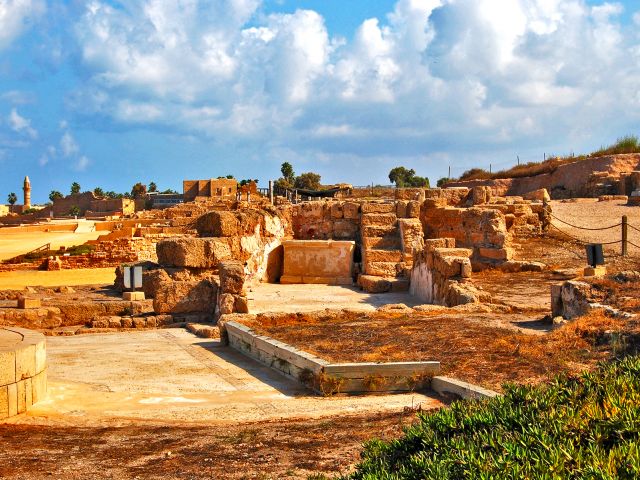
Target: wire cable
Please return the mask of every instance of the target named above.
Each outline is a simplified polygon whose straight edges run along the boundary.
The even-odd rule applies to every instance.
[[[551,213],[550,212],[551,217],[552,217],[560,222],[573,228],[582,229],[580,230],[597,231],[606,230],[616,228],[622,225],[622,223],[606,227],[593,228],[577,226],[560,219]]]

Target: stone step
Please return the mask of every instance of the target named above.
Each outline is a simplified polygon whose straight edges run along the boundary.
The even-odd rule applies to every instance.
[[[365,250],[363,253],[363,258],[365,262],[393,262],[397,263],[403,261],[403,254],[400,250],[382,249],[372,249],[370,250]]]
[[[396,213],[396,207],[395,203],[388,203],[366,202],[362,204],[362,214],[379,213]]]
[[[379,249],[396,250],[401,250],[402,246],[399,236],[395,235],[379,237],[368,237],[362,238],[362,246],[363,250]]]
[[[361,226],[397,226],[397,217],[395,213],[370,213],[368,214],[363,214],[361,218]]]
[[[392,277],[394,278],[402,274],[404,270],[404,264],[395,262],[371,262],[365,261],[363,263],[364,269],[364,273],[367,275],[379,276],[384,277]]]
[[[401,292],[409,291],[409,280],[405,278],[385,277],[366,275],[360,275],[358,279],[358,284],[365,292],[370,293]]]
[[[383,237],[394,236],[399,239],[399,233],[397,227],[393,225],[381,226],[370,226],[372,225],[364,226],[364,224],[361,228],[361,233],[363,238],[372,237]]]

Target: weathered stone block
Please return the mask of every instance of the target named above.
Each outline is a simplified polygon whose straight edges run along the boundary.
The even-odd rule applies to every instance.
[[[354,220],[359,218],[360,214],[360,206],[358,203],[350,202],[345,202],[342,207],[343,211],[343,217],[346,219],[350,219]]]
[[[239,313],[244,314],[249,313],[248,302],[247,297],[245,296],[237,295],[235,296],[235,300],[234,307],[235,313]]]
[[[339,202],[332,202],[331,207],[331,218],[335,219],[339,219],[343,218],[343,211],[342,204]]]
[[[390,281],[384,278],[375,276],[365,275],[360,275],[358,279],[358,283],[363,290],[369,293],[384,293],[390,291],[392,287],[392,285]]]
[[[220,263],[219,266],[220,288],[222,293],[240,294],[244,291],[245,273],[243,264],[237,261],[228,260]]]
[[[391,213],[395,214],[396,206],[395,208],[395,203],[368,202],[367,202],[362,204],[361,210],[363,214],[381,213],[382,214],[387,213]]]
[[[15,350],[16,360],[15,370],[16,374],[16,381],[19,381],[25,378],[31,377],[36,374],[36,353],[35,343],[30,345],[24,345]]]
[[[6,385],[10,383],[14,383],[16,381],[15,358],[15,351],[11,350],[2,350],[0,353],[0,386]],[[0,418],[2,418],[1,414]]]
[[[219,313],[222,315],[234,313],[235,301],[234,294],[224,293],[219,296],[219,304],[218,302]]]
[[[239,220],[233,212],[223,211],[211,211],[199,217],[196,222],[196,229],[200,237],[229,237],[238,236],[240,229]]]
[[[419,218],[420,214],[420,210],[421,204],[417,201],[413,200],[408,202],[407,207],[406,214],[407,218]]]
[[[221,261],[233,258],[231,243],[231,239],[203,238],[176,238],[158,242],[156,247],[159,262],[164,265],[169,266],[200,268],[215,268]]]
[[[40,308],[41,306],[41,302],[39,298],[20,297],[19,299],[18,297],[18,308],[21,309],[31,309]]]
[[[157,314],[196,313],[212,313],[215,309],[217,294],[217,286],[208,280],[194,281],[178,281],[168,282],[162,285],[156,293],[153,303],[154,312]]]

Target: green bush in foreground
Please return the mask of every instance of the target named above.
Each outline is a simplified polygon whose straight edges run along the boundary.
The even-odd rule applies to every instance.
[[[403,438],[389,442],[374,440],[366,444],[363,459],[349,479],[478,479],[501,478],[526,479],[640,479],[640,360],[635,356],[616,363],[601,366],[597,372],[574,378],[559,378],[548,386],[509,386],[504,396],[486,401],[455,402],[451,407],[432,414],[421,414],[419,423],[407,429]]]

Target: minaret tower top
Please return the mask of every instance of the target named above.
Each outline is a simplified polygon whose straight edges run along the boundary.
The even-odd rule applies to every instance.
[[[29,209],[31,206],[31,188],[30,181],[28,176],[26,176],[24,180],[23,190],[24,192],[24,209]]]

